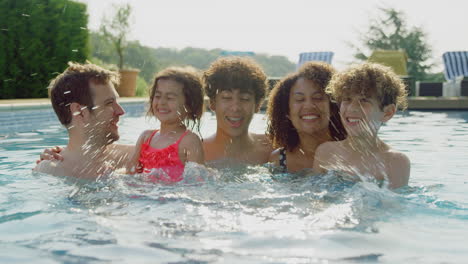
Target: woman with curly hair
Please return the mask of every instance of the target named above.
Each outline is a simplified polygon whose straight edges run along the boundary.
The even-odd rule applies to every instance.
[[[318,62],[310,62],[305,64],[296,72],[282,79],[271,91],[267,108],[268,124],[267,133],[275,149],[270,155],[269,161],[281,168],[283,172],[297,172],[306,168],[312,168],[316,149],[321,144],[328,141],[337,141],[345,139],[346,133],[340,120],[337,105],[330,100],[329,96],[325,93],[325,89],[335,71],[329,64]]]

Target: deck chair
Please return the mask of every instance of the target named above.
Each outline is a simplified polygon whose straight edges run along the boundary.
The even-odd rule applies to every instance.
[[[446,52],[443,54],[444,70],[445,77],[447,81],[444,85],[444,96],[468,96],[468,51],[455,51],[451,52]]]
[[[325,51],[327,52],[308,52],[300,53],[299,56],[299,60],[297,66],[298,69],[301,66],[306,62],[311,61],[320,61],[325,62],[329,64],[331,64],[334,53],[329,51]]]
[[[410,95],[414,95],[412,81],[408,75],[407,68],[407,57],[406,52],[398,50],[375,50],[368,59],[369,63],[370,62],[381,64],[390,67],[405,83],[407,89]]]

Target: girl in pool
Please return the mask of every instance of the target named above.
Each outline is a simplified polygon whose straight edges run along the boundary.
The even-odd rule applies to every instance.
[[[268,121],[267,133],[275,149],[270,155],[269,160],[284,172],[297,172],[306,168],[312,168],[317,147],[324,142],[342,140],[346,137],[346,133],[340,120],[337,106],[325,93],[325,89],[335,71],[329,64],[317,62],[310,62],[303,65],[298,71],[282,79],[272,90],[270,95],[267,109]]]
[[[155,130],[148,130],[143,132],[137,141],[135,150],[127,169],[131,173],[138,172],[149,173],[152,181],[165,182],[177,182],[182,180],[185,164],[189,162],[204,163],[204,154],[201,139],[187,128],[196,128],[199,133],[200,120],[203,110],[203,104],[204,94],[200,77],[194,68],[169,67],[157,74],[150,92],[150,107],[147,115],[156,117],[160,123],[160,128]]]

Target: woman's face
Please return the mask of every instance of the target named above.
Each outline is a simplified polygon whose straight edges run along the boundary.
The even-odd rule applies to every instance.
[[[329,124],[330,114],[329,98],[323,91],[314,81],[303,78],[299,78],[290,90],[289,105],[289,118],[292,124],[299,134],[306,134],[327,133]]]

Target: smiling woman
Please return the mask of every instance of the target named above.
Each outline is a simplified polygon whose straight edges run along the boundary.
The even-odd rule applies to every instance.
[[[329,64],[318,62],[310,62],[303,65],[297,72],[286,77],[274,87],[270,95],[267,111],[269,120],[268,127],[268,134],[276,150],[271,153],[269,161],[280,167],[282,171],[296,172],[308,168],[312,168],[316,149],[322,142],[344,139],[346,134],[339,118],[337,107],[325,93],[325,88],[335,71]]]

